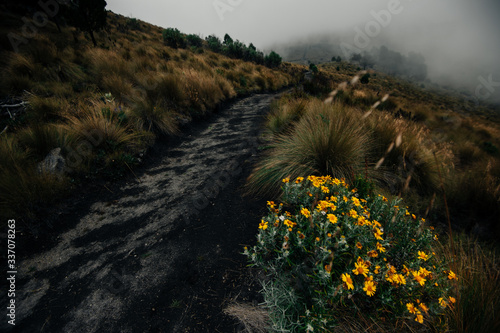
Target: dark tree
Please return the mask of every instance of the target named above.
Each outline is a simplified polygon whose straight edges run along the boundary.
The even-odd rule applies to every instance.
[[[361,66],[362,64],[363,68],[364,69],[366,69],[368,67],[370,68],[374,66],[375,62],[375,61],[371,55],[367,52],[365,51],[361,57],[360,61],[359,61]]]
[[[357,53],[353,53],[355,54],[352,54],[351,59],[351,61],[360,62],[362,58],[361,54]]]
[[[190,34],[186,36],[187,42],[188,42],[190,46],[198,47],[202,47],[203,46],[203,42],[201,38],[197,35],[195,34]]]
[[[207,37],[206,36],[207,45],[208,43],[208,48],[214,52],[220,52],[222,48],[222,43],[220,39],[216,36],[215,35],[211,35]]]
[[[71,0],[70,4],[71,10],[71,19],[74,25],[83,31],[88,32],[94,45],[94,46],[98,46],[94,36],[94,32],[100,30],[105,27],[106,24],[107,12],[105,8],[107,4],[105,0]]]
[[[233,39],[226,33],[224,37],[224,44],[227,45],[233,44]]]
[[[313,63],[312,62],[309,66],[309,70],[314,74],[317,74],[319,71],[318,67]]]
[[[265,57],[265,64],[266,66],[271,68],[280,66],[282,62],[282,59],[280,55],[273,51],[270,54]]]
[[[185,40],[183,35],[182,34],[178,29],[174,28],[166,28],[168,29],[164,29],[162,33],[165,44],[173,48],[185,48],[186,46],[186,40]]]

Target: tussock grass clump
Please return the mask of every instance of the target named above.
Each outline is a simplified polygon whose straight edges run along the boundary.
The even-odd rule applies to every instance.
[[[21,147],[24,147],[29,154],[39,161],[43,160],[52,149],[59,147],[66,151],[71,144],[71,140],[68,136],[65,129],[62,126],[53,124],[36,124],[21,130],[18,134],[17,139]]]
[[[58,177],[37,172],[36,167],[30,152],[25,150],[12,136],[3,134],[0,138],[0,216],[4,222],[14,216],[19,216],[19,212],[23,212],[23,216],[32,219],[37,208],[47,202],[53,200],[57,200],[67,187],[67,180],[62,177]]]
[[[212,109],[224,98],[224,94],[219,85],[215,80],[213,76],[202,72],[188,71],[184,73],[185,84],[190,106],[204,113]]]
[[[477,226],[481,229],[487,226],[491,230],[496,230],[496,235],[500,235],[500,225],[497,220],[500,215],[500,183],[499,177],[500,163],[490,160],[479,163],[473,167],[464,172],[460,172],[455,169],[447,178],[445,184],[445,189],[449,206],[452,215],[458,224],[470,231]],[[476,230],[481,234],[484,236],[485,230]]]
[[[460,278],[455,290],[458,294],[456,306],[447,312],[449,326],[451,331],[462,333],[485,332],[500,332],[500,288],[498,288],[498,282],[500,278],[500,263],[497,252],[488,246],[480,243],[478,240],[462,234],[454,237],[453,244],[449,239],[445,240],[442,246],[437,248],[439,254],[443,255]]]
[[[64,100],[52,97],[47,98],[35,95],[32,95],[28,100],[28,118],[30,122],[37,123],[45,123],[47,122],[61,119],[62,114],[64,109],[67,106]]]
[[[403,120],[396,120],[390,115],[383,113],[375,113],[366,119],[375,143],[373,156],[383,159],[379,169],[385,173],[385,179],[382,179],[391,189],[395,193],[406,191],[408,186],[425,194],[432,193],[439,187],[439,178],[438,165],[434,157],[433,153],[438,153],[438,161],[445,162],[451,158],[451,153],[447,150],[446,146],[440,147],[432,142],[429,138],[428,131],[409,121]],[[396,141],[400,136],[400,145]],[[405,183],[409,180],[408,184]]]
[[[132,144],[135,134],[129,131],[126,125],[120,124],[120,120],[116,118],[112,112],[106,112],[106,110],[89,107],[87,111],[80,115],[76,116],[67,116],[67,124],[65,125],[65,129],[78,140],[88,140],[92,141],[92,144],[97,147],[106,145],[117,146],[122,146]]]
[[[271,106],[271,110],[267,116],[266,123],[266,127],[271,133],[275,135],[282,134],[287,130],[289,130],[292,124],[300,119],[305,111],[306,101],[298,99],[296,100],[289,100],[285,97],[284,97],[278,101],[273,102],[273,105]]]
[[[278,136],[273,144],[273,149],[256,167],[248,180],[250,193],[264,193],[268,192],[276,194],[279,190],[279,180],[288,177],[294,178],[306,174],[330,174],[336,177],[354,180],[354,176],[365,169],[365,159],[370,151],[371,140],[369,135],[359,123],[359,114],[356,110],[344,107],[339,104],[327,105],[317,100],[308,103],[303,116],[295,125],[293,131],[284,135]]]
[[[176,118],[176,114],[164,104],[151,105],[145,98],[137,98],[134,103],[129,112],[130,119],[130,123],[135,125],[136,128],[142,130],[149,131],[166,135],[173,135],[177,134],[179,130]]]
[[[244,332],[251,333],[264,333],[268,332],[268,312],[262,307],[253,306],[245,304],[239,303],[231,303],[228,307],[224,309],[224,313],[230,316],[234,317],[239,320],[244,327],[245,328]]]

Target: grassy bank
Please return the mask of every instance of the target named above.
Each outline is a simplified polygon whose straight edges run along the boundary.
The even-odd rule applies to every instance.
[[[273,105],[267,120],[263,144],[266,151],[248,179],[247,188],[249,193],[284,202],[283,209],[296,210],[295,215],[284,214],[286,227],[281,228],[279,208],[270,207],[271,217],[265,217],[259,226],[258,243],[251,253],[251,262],[266,269],[272,279],[264,284],[264,292],[272,326],[292,330],[300,328],[319,331],[334,319],[338,332],[384,332],[407,331],[496,332],[500,326],[498,314],[499,294],[493,290],[500,271],[497,255],[499,230],[500,196],[499,124],[486,105],[465,113],[464,109],[455,109],[461,102],[457,97],[440,95],[378,73],[371,73],[368,82],[351,81],[356,72],[349,64],[342,69],[323,66],[303,88],[283,97]],[[423,219],[417,230],[408,234],[409,240],[388,243],[389,247],[396,249],[398,244],[418,243],[422,232],[429,229],[438,231],[430,250],[458,276],[457,282],[450,285],[450,295],[442,319],[432,320],[423,315],[422,325],[415,325],[414,321],[419,322],[418,311],[407,305],[409,313],[418,315],[407,323],[408,313],[396,315],[402,293],[386,305],[377,307],[374,302],[362,303],[363,295],[372,289],[365,287],[349,291],[349,279],[340,281],[341,273],[350,272],[366,239],[356,228],[373,222],[351,224],[347,218],[352,212],[340,214],[341,196],[335,199],[334,210],[321,215],[321,197],[333,189],[311,187],[303,195],[291,196],[294,179],[297,184],[307,175],[322,176],[327,175],[344,180],[359,198],[376,198],[378,193],[392,200],[401,200],[414,219]],[[398,270],[412,263],[406,250],[390,259]],[[393,224],[398,222],[385,216],[380,220],[389,238],[395,237],[396,233]],[[302,277],[310,282],[289,285],[290,293],[278,288],[291,273],[292,280]],[[374,271],[375,286],[382,289],[388,275],[379,278]],[[345,235],[349,257],[340,251],[341,234]],[[378,260],[374,252],[362,256],[364,262]],[[327,275],[333,277],[332,287],[319,281]],[[328,213],[337,215],[329,220],[337,229],[322,220]],[[305,208],[315,216],[302,222],[304,212]],[[386,317],[379,313],[388,306],[394,307]],[[368,219],[381,213],[377,210],[363,215]],[[347,260],[345,267],[336,267],[341,260]],[[275,266],[280,262],[287,263],[287,268]],[[304,238],[295,236],[295,227]],[[308,250],[299,256],[299,247]],[[430,299],[422,294],[418,300]],[[349,295],[343,298],[340,290]],[[311,303],[300,303],[311,298]]]
[[[76,28],[64,25],[60,33],[55,24],[50,22],[35,36],[19,47],[19,52],[13,52],[7,34],[21,31],[23,23],[20,16],[6,9],[2,11],[1,45],[2,43],[0,94],[5,104],[20,106],[16,108],[2,108],[0,151],[0,208],[2,219],[15,216],[26,221],[36,218],[36,210],[55,201],[81,181],[96,178],[115,178],[129,173],[158,137],[174,136],[193,120],[202,119],[225,101],[257,92],[275,91],[296,81],[300,71],[297,66],[283,64],[275,69],[212,52],[198,36],[198,47],[175,48],[167,46],[162,35],[162,28],[109,12],[105,29],[96,34],[97,48]],[[60,155],[66,162],[63,172],[55,175],[37,167],[54,148],[60,148]]]

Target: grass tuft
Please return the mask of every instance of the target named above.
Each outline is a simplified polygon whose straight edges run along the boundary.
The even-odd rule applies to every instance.
[[[256,167],[248,180],[248,188],[250,193],[272,193],[276,194],[279,192],[280,180],[289,177],[293,179],[305,174],[329,174],[337,178],[344,178],[349,181],[353,181],[356,174],[362,172],[365,167],[365,160],[370,150],[371,140],[365,129],[359,125],[359,115],[356,110],[344,107],[339,104],[327,105],[319,101],[310,101],[307,106],[305,114],[296,124],[294,129],[288,134],[277,137],[273,149]]]

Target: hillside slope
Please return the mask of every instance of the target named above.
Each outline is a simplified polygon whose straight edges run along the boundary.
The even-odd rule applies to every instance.
[[[40,8],[25,6],[13,7],[2,4],[1,17],[3,23],[0,31],[2,50],[0,59],[0,95],[3,102],[0,125],[2,131],[0,145],[0,211],[2,217],[16,216],[23,221],[23,228],[29,228],[29,223],[36,218],[36,211],[53,202],[77,184],[101,177],[112,179],[130,173],[134,165],[138,164],[156,138],[174,136],[193,120],[201,119],[218,108],[224,101],[257,92],[274,91],[295,81],[300,71],[296,67],[285,64],[273,69],[255,63],[232,58],[211,51],[206,43],[196,36],[192,37],[199,45],[176,48],[167,46],[164,41],[162,28],[108,12],[106,28],[95,34],[97,47],[81,32],[73,27],[61,24],[61,33],[53,21],[49,21],[24,43],[16,45],[19,51],[15,53],[10,42],[13,35],[22,36],[26,23],[35,24],[29,19]],[[44,164],[57,166],[55,171],[40,164],[52,151],[52,161]]]

